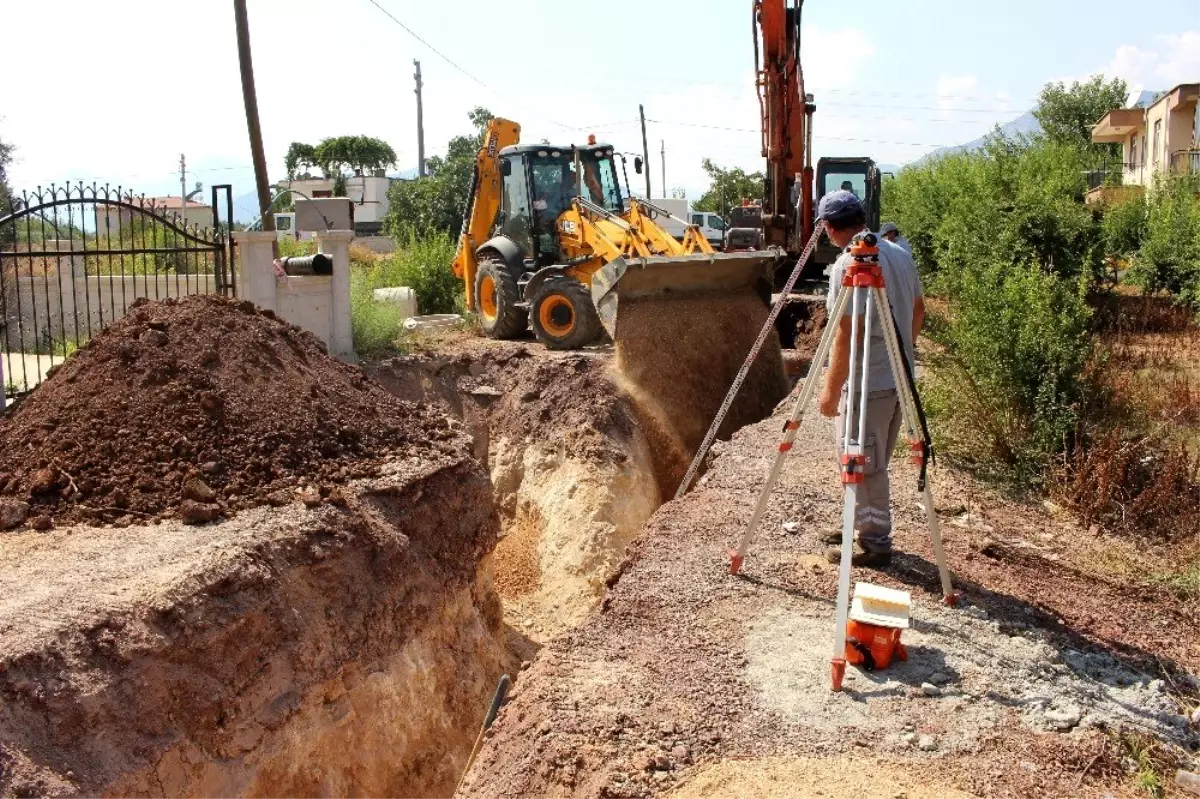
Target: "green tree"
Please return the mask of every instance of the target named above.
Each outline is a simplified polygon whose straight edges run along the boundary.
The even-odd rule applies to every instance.
[[[467,115],[476,130],[473,134],[454,137],[448,144],[446,156],[433,156],[426,159],[426,178],[394,182],[389,192],[389,211],[385,221],[385,230],[397,240],[406,240],[416,234],[438,231],[456,234],[461,230],[470,183],[476,159],[488,122],[495,117],[485,108],[477,107]]]
[[[318,166],[315,153],[315,148],[311,145],[299,142],[292,142],[285,157],[285,165],[289,181],[295,179],[301,172]]]
[[[702,167],[710,179],[710,187],[694,204],[695,210],[723,213],[731,206],[740,204],[743,199],[759,199],[763,197],[765,175],[761,172],[747,173],[741,168],[722,168],[713,163],[711,159],[705,158],[702,162]]]
[[[1126,82],[1118,77],[1108,81],[1101,75],[1095,75],[1084,83],[1074,82],[1069,88],[1062,82],[1047,84],[1040,93],[1037,107],[1033,112],[1047,138],[1054,142],[1072,146],[1100,157],[1112,157],[1117,145],[1094,144],[1091,140],[1091,128],[1108,111],[1123,106],[1128,92]]]
[[[1184,174],[1161,178],[1147,197],[1145,238],[1133,261],[1130,278],[1147,292],[1165,290],[1200,312],[1200,177]]]
[[[956,153],[904,169],[883,185],[883,214],[904,230],[929,289],[949,301],[949,317],[931,320],[930,330],[941,346],[926,354],[928,369],[923,381],[934,432],[948,453],[1034,486],[1042,482],[1056,454],[1069,445],[1079,406],[1087,391],[1082,372],[1091,350],[1086,292],[1100,281],[1104,248],[1100,219],[1084,202],[1088,153],[1079,146],[1045,137],[1010,139],[996,132],[978,152]]]
[[[327,178],[336,178],[347,170],[360,174],[368,174],[373,171],[395,166],[398,158],[392,147],[382,140],[367,136],[353,135],[326,138],[315,146],[295,141],[291,144],[285,157],[285,165],[289,179],[294,179],[301,168],[318,167]]]

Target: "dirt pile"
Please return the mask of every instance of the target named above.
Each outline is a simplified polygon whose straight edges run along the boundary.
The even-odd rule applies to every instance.
[[[299,495],[310,505],[339,495],[329,484],[376,473],[380,458],[462,450],[466,441],[440,412],[400,400],[366,379],[362,372],[329,356],[312,335],[251,304],[212,296],[135,304],[128,315],[97,336],[57,370],[15,412],[0,420],[0,493],[28,503],[31,523],[38,527],[54,521],[127,524],[176,514],[188,521],[203,521],[266,501],[283,505]]]
[[[768,315],[768,309],[753,292],[728,296],[643,300],[622,304],[617,332],[616,367],[621,385],[633,400],[643,427],[649,433],[661,488],[666,496],[673,494]],[[717,435],[724,439],[741,427],[764,418],[787,393],[790,386],[785,376],[777,334],[772,330]]]

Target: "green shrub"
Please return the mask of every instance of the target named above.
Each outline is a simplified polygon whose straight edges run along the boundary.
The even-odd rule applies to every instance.
[[[1105,210],[1101,224],[1104,255],[1116,259],[1126,259],[1136,253],[1141,246],[1147,230],[1147,208],[1145,200],[1141,195],[1135,195],[1108,206]]]
[[[464,306],[461,280],[452,275],[451,264],[455,250],[453,238],[439,231],[419,235],[411,233],[398,250],[387,256],[380,256],[358,248],[351,248],[351,310],[353,334],[356,352],[363,356],[378,355],[407,349],[403,327],[404,314],[393,304],[375,302],[373,292],[376,288],[405,286],[413,289],[420,314],[461,312]]]
[[[942,288],[950,291],[958,275],[982,259],[989,262],[1034,263],[1066,279],[1098,280],[1102,254],[1097,244],[1098,222],[1082,201],[1086,187],[1083,155],[1069,146],[1039,140],[1007,139],[996,133],[979,152],[951,154],[902,171],[885,185],[882,200],[884,218],[895,222],[913,245],[915,259],[931,286],[949,280]]]
[[[1091,312],[1073,283],[1061,279],[1034,264],[1016,265],[992,262],[971,267],[960,278],[949,318],[942,326],[931,325],[942,347],[930,357],[930,368],[925,381],[926,401],[935,433],[944,449],[961,459],[1031,485],[1040,484],[1053,455],[1063,449],[1074,426],[1078,406],[1084,387],[1081,375],[1091,349],[1086,333]]]
[[[404,316],[399,307],[393,304],[376,302],[373,298],[373,290],[378,287],[371,282],[371,274],[367,269],[356,268],[351,270],[351,314],[352,332],[355,350],[361,356],[381,355],[393,351],[402,351],[400,341],[403,335]]]
[[[1135,258],[1129,276],[1148,293],[1164,290],[1200,312],[1200,193],[1200,175],[1178,175],[1158,182],[1147,198],[1147,213],[1145,237]]]
[[[461,312],[464,308],[463,283],[450,269],[455,253],[455,242],[450,235],[438,230],[408,235],[396,252],[378,262],[372,274],[372,287],[405,286],[414,289],[420,314]]]

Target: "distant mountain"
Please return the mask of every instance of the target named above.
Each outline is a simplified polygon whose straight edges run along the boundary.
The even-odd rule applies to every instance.
[[[890,173],[894,174],[901,169],[901,165],[879,163],[876,165],[880,173]]]
[[[1009,122],[999,126],[1000,132],[1007,137],[1016,137],[1024,135],[1033,135],[1041,132],[1041,126],[1031,110]],[[969,152],[981,149],[984,145],[988,137],[994,134],[990,130],[987,134],[971,141],[960,145],[939,148],[914,161],[911,165],[918,165],[932,159],[955,153]]]

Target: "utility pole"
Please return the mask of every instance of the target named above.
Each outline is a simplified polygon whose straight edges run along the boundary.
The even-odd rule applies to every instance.
[[[644,170],[646,189],[646,200],[652,199],[650,173],[650,166],[648,156],[648,148],[645,123],[644,107],[639,103],[639,111],[641,123],[641,129],[643,144],[643,154]]]
[[[665,140],[660,140],[660,159],[662,179],[662,186],[664,198],[667,197],[667,189],[665,163]]]
[[[257,104],[247,18],[246,0],[234,0],[236,30],[242,89],[253,161],[262,227],[266,232],[275,230],[273,217],[268,212],[271,201]]]
[[[185,155],[181,152],[180,159],[181,204],[180,218],[185,227],[187,223],[186,210],[187,195],[186,186],[186,166]]]
[[[424,136],[423,126],[422,79],[419,60],[414,59],[415,72],[414,74],[417,105],[417,131],[418,153],[418,176],[422,178],[426,176],[425,165]]]

